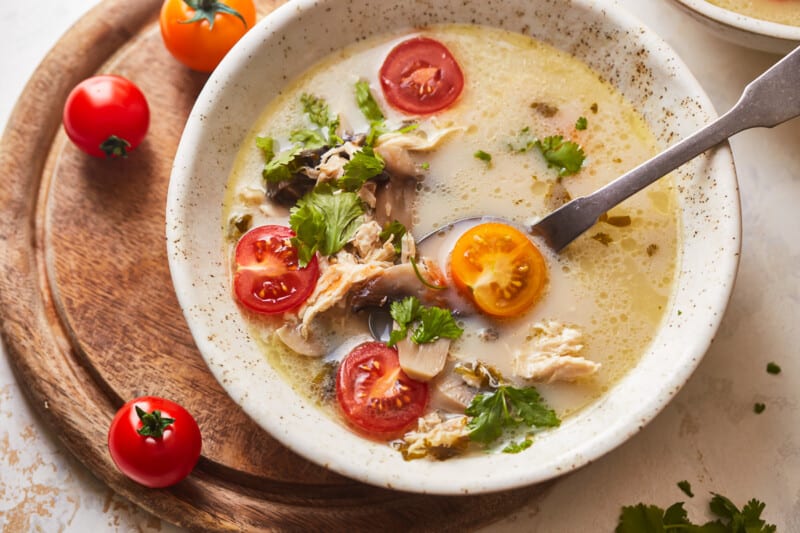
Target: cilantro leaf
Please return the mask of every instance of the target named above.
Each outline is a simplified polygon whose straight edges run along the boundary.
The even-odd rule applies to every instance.
[[[257,136],[255,140],[256,146],[261,149],[264,155],[266,160],[269,161],[273,159],[275,155],[275,148],[276,142],[273,138],[269,137],[265,137]]]
[[[686,480],[682,480],[677,483],[677,485],[680,489],[683,492],[689,497],[694,497],[694,495],[691,489],[691,484]]]
[[[530,427],[555,427],[560,425],[560,421],[553,410],[546,405],[535,388],[531,387],[521,389],[506,385],[502,385],[492,392],[476,395],[464,413],[472,417],[467,426],[470,430],[470,439],[488,445],[501,436],[506,429],[512,429],[523,424]]]
[[[777,364],[773,362],[769,362],[767,365],[766,369],[768,373],[773,374],[779,374],[781,371],[781,367]]]
[[[458,339],[464,331],[458,326],[450,311],[444,308],[423,306],[417,297],[410,296],[398,301],[392,302],[389,313],[400,328],[391,332],[388,346],[393,346],[408,335],[408,331],[412,325],[416,324],[411,339],[416,345],[435,341],[441,338]]]
[[[402,237],[406,234],[407,230],[405,226],[397,220],[393,220],[392,222],[386,224],[379,235],[380,240],[385,242],[392,238],[392,243],[397,254],[400,254],[402,250]]]
[[[586,117],[582,116],[580,116],[576,121],[575,125],[575,129],[581,131],[579,130],[584,130],[586,129],[588,125],[588,121]]]
[[[436,341],[441,338],[456,339],[462,335],[463,329],[458,326],[450,310],[437,307],[422,307],[419,312],[420,324],[415,330],[410,339],[417,344],[422,344]]]
[[[339,252],[351,238],[363,220],[364,206],[356,193],[348,192],[333,193],[330,187],[318,187],[300,199],[290,212],[290,226],[297,236],[292,238],[292,243],[298,250],[298,256],[301,267],[306,266],[316,252],[326,256]]]
[[[538,141],[534,135],[531,132],[529,127],[524,127],[519,133],[516,138],[508,144],[509,149],[514,152],[521,153],[527,152],[536,147]]]
[[[301,144],[305,150],[316,150],[327,145],[327,141],[320,132],[308,129],[293,131],[290,136],[290,141],[294,143]]]
[[[356,101],[359,108],[364,116],[370,123],[374,122],[383,121],[385,117],[373,96],[370,90],[369,83],[363,80],[361,80],[355,83],[355,91]]]
[[[301,166],[297,159],[297,157],[302,150],[302,146],[296,145],[291,148],[281,152],[269,159],[262,171],[263,178],[269,183],[276,183],[281,181],[290,180],[293,174],[299,170]]]
[[[519,453],[523,451],[531,446],[533,442],[531,439],[527,438],[525,440],[518,442],[512,442],[507,445],[502,451],[504,453],[514,454]]]
[[[475,158],[485,162],[485,163],[490,164],[492,160],[492,155],[482,150],[478,150],[473,154]]]
[[[402,300],[392,302],[390,306],[390,314],[400,329],[394,330],[390,333],[390,338],[387,345],[391,347],[401,340],[406,338],[408,331],[408,326],[415,321],[419,319],[421,306],[420,300],[415,297],[410,296]]]
[[[344,165],[344,173],[337,183],[337,186],[347,191],[358,191],[367,180],[378,175],[383,171],[385,164],[382,158],[369,146],[364,146],[361,150],[354,152],[349,162]]]
[[[300,99],[304,112],[309,118],[311,122],[320,128],[327,129],[327,138],[329,144],[341,144],[342,140],[336,133],[340,123],[339,117],[330,115],[329,109],[327,103],[323,99],[313,95],[307,94],[303,94]]]
[[[682,502],[675,503],[665,511],[657,506],[641,504],[623,507],[615,533],[663,533],[667,532],[686,533],[775,533],[776,526],[768,524],[760,517],[766,505],[754,499],[750,500],[741,511],[727,498],[718,494],[714,494],[710,503],[711,512],[721,518],[701,525],[695,524],[690,521]]]
[[[582,148],[577,143],[563,139],[561,135],[555,135],[536,141],[535,145],[537,146],[548,164],[548,167],[557,168],[560,176],[564,176],[573,174],[579,171],[585,159],[585,155]]]

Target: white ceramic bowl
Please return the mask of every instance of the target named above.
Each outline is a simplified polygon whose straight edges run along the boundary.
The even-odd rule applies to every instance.
[[[232,296],[223,253],[222,194],[238,149],[257,115],[286,83],[327,53],[367,36],[434,23],[477,21],[531,35],[577,56],[619,89],[639,109],[664,146],[715,118],[715,111],[693,76],[665,43],[615,4],[586,0],[476,0],[384,2],[378,8],[373,0],[300,0],[281,7],[251,30],[215,71],[197,101],[186,126],[174,164],[166,211],[169,261],[177,295],[196,342],[211,371],[235,401],[261,426],[292,450],[317,463],[364,482],[409,491],[450,494],[487,492],[534,483],[574,470],[618,446],[649,422],[679,390],[706,352],[723,315],[733,285],[740,246],[740,213],[736,176],[727,144],[685,166],[676,176],[682,207],[682,244],[677,287],[664,323],[638,365],[599,401],[564,422],[557,430],[537,436],[534,446],[524,454],[478,454],[441,462],[422,460],[407,462],[388,446],[363,439],[327,417],[291,389],[268,364],[249,334]]]
[[[772,22],[755,18],[719,7],[704,0],[672,0],[675,4],[718,36],[726,40],[746,47],[779,54],[785,54],[800,45],[800,27]]]

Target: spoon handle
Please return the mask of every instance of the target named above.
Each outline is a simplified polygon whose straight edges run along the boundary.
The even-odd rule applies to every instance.
[[[551,213],[532,226],[530,230],[532,234],[541,236],[553,250],[559,251],[593,225],[603,213],[683,164],[739,132],[754,127],[772,127],[800,115],[800,46],[748,85],[736,105],[718,119],[654,157],[589,195],[574,199]]]

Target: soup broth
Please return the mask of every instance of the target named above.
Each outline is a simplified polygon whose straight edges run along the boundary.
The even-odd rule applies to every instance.
[[[725,9],[755,18],[777,23],[795,26],[800,26],[800,1],[794,0],[708,0],[709,2]]]
[[[354,83],[366,80],[389,125],[399,128],[413,120],[416,128],[409,134],[437,140],[435,148],[409,152],[421,175],[413,206],[411,231],[416,239],[458,219],[479,215],[500,216],[521,227],[543,217],[562,201],[590,193],[656,153],[656,140],[637,111],[611,86],[580,61],[563,52],[519,34],[477,26],[434,26],[411,34],[369,39],[330,55],[293,82],[258,117],[239,154],[226,191],[224,221],[252,217],[252,226],[267,224],[288,225],[288,209],[265,199],[264,155],[256,146],[257,137],[268,134],[287,147],[292,132],[307,126],[300,101],[303,94],[318,95],[340,119],[340,130],[353,134],[369,131],[369,125],[353,96]],[[536,389],[562,419],[592,403],[633,367],[652,340],[669,306],[678,259],[679,207],[671,180],[667,177],[618,206],[559,255],[540,247],[547,265],[548,282],[540,300],[520,316],[498,319],[475,312],[456,316],[465,333],[449,346],[450,363],[483,361],[517,386],[531,383],[515,374],[512,362],[515,353],[534,350],[537,336],[536,324],[552,322],[567,325],[582,334],[582,357],[601,365],[591,376],[566,381],[535,383]],[[430,116],[409,116],[391,108],[381,92],[378,71],[387,54],[396,44],[419,34],[443,43],[457,60],[464,74],[464,89],[455,104]],[[298,391],[338,419],[340,415],[335,399],[329,402],[334,383],[325,368],[370,337],[365,314],[333,309],[318,316],[328,349],[323,357],[299,356],[274,336],[283,319],[242,313],[266,358]],[[580,144],[586,157],[578,172],[560,174],[537,150],[520,150],[527,138],[558,135]],[[419,246],[420,255],[432,258],[447,272],[448,256],[458,230],[427,240]],[[233,235],[225,252],[232,262],[237,238]]]

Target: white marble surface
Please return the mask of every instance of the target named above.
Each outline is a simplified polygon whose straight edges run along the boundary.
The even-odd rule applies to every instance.
[[[492,532],[530,531],[553,532],[613,531],[621,506],[642,501],[664,507],[682,500],[694,520],[706,520],[709,491],[725,494],[740,506],[753,496],[766,502],[765,518],[783,532],[800,532],[800,320],[800,208],[800,119],[770,130],[754,130],[740,134],[731,141],[739,175],[744,221],[743,256],[732,301],[715,342],[691,380],[664,412],[628,443],[591,465],[560,481],[544,498],[486,529]],[[0,525],[4,532],[43,531],[176,531],[171,525],[151,516],[109,490],[62,448],[56,437],[33,413],[0,348]],[[703,85],[720,112],[734,103],[746,83],[777,60],[775,56],[742,48],[717,39],[664,0],[620,0],[676,49]],[[98,0],[32,0],[26,3],[2,0],[5,22],[0,38],[0,128],[6,121],[29,76],[61,34]],[[675,484],[683,479],[690,481],[696,497],[688,499]],[[764,368],[771,360],[783,367],[780,375],[769,375]],[[758,416],[753,411],[754,402],[766,403],[766,410]]]

